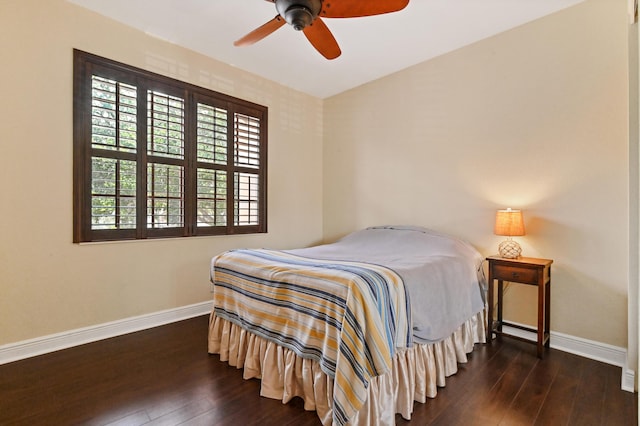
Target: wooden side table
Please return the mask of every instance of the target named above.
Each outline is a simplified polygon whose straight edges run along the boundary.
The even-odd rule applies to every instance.
[[[488,265],[488,288],[487,343],[491,343],[494,334],[502,335],[537,344],[537,358],[543,358],[543,346],[549,347],[550,326],[551,265],[554,260],[522,257],[515,259],[508,259],[497,256],[487,257]],[[522,326],[503,321],[503,311],[504,281],[537,286],[538,290],[537,329]],[[503,325],[537,333],[537,341],[534,342],[502,331]],[[497,320],[493,322],[494,286],[494,280],[498,280]]]

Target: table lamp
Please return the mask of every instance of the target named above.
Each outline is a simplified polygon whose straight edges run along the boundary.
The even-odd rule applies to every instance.
[[[522,211],[520,210],[512,210],[510,207],[505,210],[497,210],[494,231],[495,235],[507,236],[508,238],[499,245],[499,255],[504,258],[514,259],[520,257],[522,250],[519,244],[510,237],[515,236],[521,236],[525,235],[524,225]]]

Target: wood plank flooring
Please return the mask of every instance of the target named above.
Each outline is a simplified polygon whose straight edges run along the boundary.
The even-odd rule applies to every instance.
[[[260,397],[258,380],[242,380],[242,372],[207,353],[206,342],[208,316],[188,320],[0,366],[0,425],[262,425],[320,425],[316,413],[304,411],[301,399],[296,399],[288,404]],[[439,389],[438,396],[424,404],[416,403],[411,422],[396,416],[397,425],[637,425],[637,394],[620,391],[621,372],[619,368],[551,349],[546,352],[544,361],[535,357],[535,346],[504,338],[490,346],[478,345],[466,365],[461,365],[457,374],[447,379],[447,387]]]

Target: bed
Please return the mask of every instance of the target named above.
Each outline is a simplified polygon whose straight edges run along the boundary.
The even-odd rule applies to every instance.
[[[213,307],[209,327],[208,350],[230,364],[243,369],[243,377],[261,379],[261,396],[283,400],[283,404],[295,397],[302,397],[306,410],[315,410],[323,425],[394,425],[396,412],[409,421],[415,400],[422,403],[436,396],[438,387],[445,386],[445,379],[456,372],[458,363],[465,363],[476,342],[485,342],[483,258],[471,245],[457,238],[420,227],[402,226],[379,226],[356,231],[334,243],[292,250],[232,250],[214,257],[211,262],[211,280],[213,284]]]

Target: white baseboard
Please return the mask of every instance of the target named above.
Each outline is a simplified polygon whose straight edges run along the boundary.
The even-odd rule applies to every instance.
[[[0,365],[59,350],[159,326],[170,323],[211,313],[212,302],[208,301],[186,306],[78,329],[0,346]],[[626,391],[634,392],[635,372],[627,368],[627,349],[552,331],[550,344],[552,348],[609,364],[618,366],[622,368],[621,388]],[[529,340],[536,340],[535,334],[515,328],[504,326],[505,331]]]
[[[551,331],[550,336],[550,346],[555,349],[581,356],[590,359],[621,367],[622,368],[621,389],[630,392],[634,392],[634,388],[635,372],[627,368],[627,349],[603,343],[572,336],[557,332]],[[508,326],[503,326],[504,331],[531,341],[535,341],[537,337],[535,333]],[[513,323],[521,326],[522,324]]]
[[[211,311],[212,305],[211,301],[200,303],[120,320],[68,331],[0,346],[0,365],[43,354],[121,335],[207,314]]]

